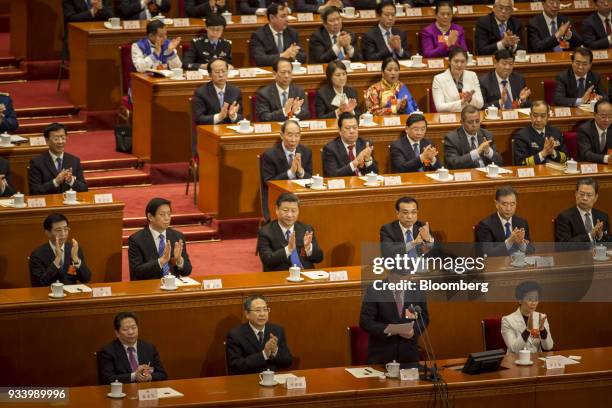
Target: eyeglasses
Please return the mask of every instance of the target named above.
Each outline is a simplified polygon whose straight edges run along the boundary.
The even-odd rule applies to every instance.
[[[603,119],[612,119],[612,113],[608,114],[601,113],[597,113],[596,116]]]
[[[584,198],[592,198],[596,195],[592,193],[578,192],[577,195]]]
[[[578,66],[587,66],[592,63],[588,61],[580,61],[574,60],[573,63]]]
[[[55,228],[52,230],[53,232],[58,234],[63,232],[67,232],[66,233],[70,231],[70,227],[63,227],[59,228]]]
[[[268,307],[266,308],[250,309],[249,312],[254,312],[252,313],[260,314],[269,313],[271,309],[271,308]]]

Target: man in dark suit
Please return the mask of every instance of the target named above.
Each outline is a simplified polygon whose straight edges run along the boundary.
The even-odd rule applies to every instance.
[[[57,123],[53,123],[44,130],[44,136],[49,147],[48,151],[34,158],[30,161],[28,174],[30,194],[34,195],[62,193],[71,189],[78,192],[84,192],[88,191],[87,185],[84,179],[83,170],[79,158],[64,151],[67,138],[67,133],[65,127],[61,124]]]
[[[286,3],[271,3],[267,9],[267,15],[269,23],[253,32],[251,36],[250,51],[250,55],[256,66],[272,66],[281,57],[285,58],[291,61],[296,60],[304,64],[306,60],[304,51],[300,45],[299,35],[296,29],[288,27],[288,19],[289,11]]]
[[[29,258],[29,266],[32,287],[48,286],[57,281],[67,284],[85,283],[91,280],[91,273],[85,262],[83,252],[78,243],[74,238],[69,242],[69,225],[68,220],[63,214],[52,213],[44,220],[43,225],[48,241],[33,251]]]
[[[294,265],[304,269],[313,269],[315,265],[323,260],[324,254],[318,245],[312,226],[298,221],[299,215],[299,200],[294,194],[284,193],[277,199],[275,208],[277,219],[262,227],[258,232],[257,251],[261,260],[264,271],[286,271]]]
[[[610,164],[610,154],[612,154],[612,129],[610,126],[612,123],[612,103],[600,99],[595,105],[595,119],[582,123],[578,129],[578,138],[579,160],[597,163]]]
[[[495,51],[494,58],[494,70],[480,77],[479,81],[485,107],[493,105],[499,108],[506,109],[529,107],[531,103],[528,99],[531,93],[530,89],[526,87],[525,80],[521,74],[513,72],[514,62],[514,55],[509,49],[504,49]]]
[[[599,182],[591,178],[584,178],[577,181],[575,197],[576,199],[576,206],[563,211],[557,218],[555,224],[555,242],[566,243],[560,247],[571,250],[584,249],[590,249],[591,245],[601,242],[612,242],[612,238],[609,233],[610,228],[608,215],[604,212],[593,207],[598,199]],[[576,243],[588,243],[581,245]]]
[[[263,122],[276,121],[284,121],[290,118],[296,117],[301,120],[310,118],[310,113],[305,102],[305,95],[304,90],[296,85],[292,85],[292,67],[291,63],[288,59],[281,57],[274,62],[273,67],[275,82],[259,89],[256,95],[256,104],[255,109],[258,120]]]
[[[582,38],[584,45],[590,49],[604,49],[609,48],[612,44],[612,4],[607,0],[595,0],[595,4],[597,11],[585,18],[582,22]]]
[[[376,12],[379,18],[379,24],[371,29],[363,36],[362,43],[362,48],[363,58],[367,61],[380,61],[392,56],[397,59],[407,59],[411,56],[407,41],[406,33],[398,28],[394,27],[396,10],[394,3],[389,0],[384,0],[376,5]]]
[[[318,13],[322,14],[326,8],[333,7],[337,8],[342,9],[345,2],[347,6],[353,5],[351,3],[349,0],[309,0],[294,0],[295,12],[302,13]]]
[[[183,68],[186,70],[191,70],[206,69],[209,63],[217,59],[224,59],[230,66],[232,63],[232,43],[222,37],[226,24],[226,20],[220,15],[214,14],[206,19],[206,31],[205,35],[192,39],[190,47],[184,51],[183,60]]]
[[[0,197],[9,197],[16,193],[15,189],[10,185],[10,170],[9,161],[4,158],[0,157]]]
[[[488,131],[480,127],[480,113],[474,106],[468,105],[461,111],[461,121],[462,127],[450,132],[445,136],[444,143],[445,164],[448,169],[462,169],[484,167],[494,163],[500,166],[502,165],[502,157],[496,150],[494,139],[492,134]]]
[[[526,220],[515,215],[518,195],[516,191],[510,186],[505,186],[497,189],[495,196],[495,206],[497,211],[479,222],[476,228],[476,233],[477,251],[479,256],[506,256],[518,251],[527,252],[532,253],[534,249],[530,242],[529,224]]]
[[[0,92],[0,133],[11,133],[16,132],[19,126],[17,117],[13,105],[12,99],[8,93]]]
[[[208,64],[207,69],[211,78],[211,81],[197,88],[194,94],[193,101],[193,110],[194,122],[198,125],[228,123],[235,123],[243,119],[242,112],[242,97],[240,89],[235,85],[227,83],[228,67],[228,63],[224,60],[218,59]]]
[[[359,175],[363,175],[371,172],[378,173],[378,167],[373,155],[373,144],[359,137],[358,122],[356,117],[352,113],[344,112],[339,116],[338,121],[339,136],[325,145],[322,152],[323,168],[323,173],[324,177],[338,177]]]
[[[337,59],[342,60],[359,61],[362,59],[361,54],[356,46],[356,37],[354,33],[342,29],[342,23],[341,10],[337,7],[331,6],[324,9],[321,15],[323,26],[315,30],[312,34],[309,41],[309,63],[326,63]]]
[[[238,14],[245,15],[255,15],[262,16],[266,15],[268,5],[269,6],[275,2],[279,2],[276,0],[237,0],[237,4]]]
[[[268,322],[270,309],[266,298],[260,294],[247,297],[244,303],[244,313],[248,322],[233,328],[228,334],[226,344],[226,356],[229,374],[231,375],[257,373],[267,370],[276,371],[290,367],[292,362],[292,356],[287,344],[284,331],[282,327]]]
[[[496,51],[506,48],[514,53],[518,49],[525,49],[520,40],[522,29],[522,24],[516,17],[512,16],[513,10],[513,0],[495,0],[493,7],[493,12],[485,16],[480,17],[476,22],[475,41],[478,54],[483,55],[491,55]]]
[[[98,380],[100,385],[106,385],[116,380],[122,383],[128,383],[158,381],[166,380],[167,376],[156,347],[152,344],[138,338],[138,318],[133,312],[121,312],[115,316],[114,323],[115,334],[117,338],[97,353],[98,367]]]
[[[124,20],[148,20],[159,15],[164,16],[170,11],[171,5],[170,0],[120,0],[117,7],[118,17]],[[118,4],[116,0],[114,4]]]
[[[559,14],[560,8],[560,4],[559,0],[543,0],[543,13],[535,16],[530,19],[527,26],[528,36],[528,44],[530,52],[560,52],[567,49],[576,47],[581,45],[582,41],[578,33],[572,29],[571,22],[566,16]]]
[[[229,10],[229,5],[227,4],[227,0],[185,0],[185,13],[187,17],[194,18],[203,18],[207,19],[213,15],[220,15],[225,12]]]
[[[440,163],[438,159],[438,151],[430,140],[425,138],[427,129],[427,122],[424,115],[413,113],[407,118],[405,132],[400,138],[392,143],[390,148],[391,170],[394,173],[425,171],[432,171],[440,168]]]
[[[556,85],[554,99],[554,105],[571,107],[589,103],[592,100],[597,100],[604,99],[604,93],[601,81],[600,75],[591,70],[593,55],[592,51],[582,46],[576,48],[571,56],[572,62],[572,66],[565,71],[559,73],[556,79]]]
[[[112,17],[112,11],[109,0],[91,0],[87,2],[84,0],[63,0],[63,9],[64,23],[94,21],[105,21]]]
[[[514,164],[530,166],[544,164],[549,161],[560,163],[565,163],[568,158],[568,154],[564,142],[563,136],[560,130],[547,124],[550,106],[544,101],[535,101],[531,108],[530,116],[532,124],[521,129],[514,139]]]
[[[192,267],[187,253],[183,234],[176,230],[169,228],[171,220],[171,202],[162,198],[153,198],[148,202],[145,213],[150,225],[131,235],[128,240],[128,252],[130,275],[130,280],[158,279],[169,274],[176,276],[186,276],[191,273]]]

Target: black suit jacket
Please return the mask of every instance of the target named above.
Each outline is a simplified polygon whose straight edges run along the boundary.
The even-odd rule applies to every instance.
[[[85,283],[91,281],[91,273],[87,266],[81,247],[78,252],[81,263],[80,267],[76,271],[76,276],[68,275],[68,270],[72,262],[72,258],[71,254],[72,246],[71,242],[66,242],[64,250],[64,261],[61,268],[57,268],[54,263],[55,255],[49,243],[44,244],[34,250],[29,257],[29,264],[31,283],[33,287],[39,287],[48,286],[57,281],[67,284]]]
[[[322,152],[323,170],[323,177],[335,177],[354,176],[355,174],[351,169],[347,151],[340,136],[337,137],[325,145]],[[372,156],[373,161],[370,166],[359,168],[360,174],[366,174],[371,172],[378,173],[377,163],[374,157],[374,153]],[[355,158],[366,146],[366,140],[359,137],[355,144]],[[369,141],[370,146],[373,146],[373,142]]]
[[[206,34],[202,36],[192,39],[190,47],[184,50],[183,61],[183,69],[188,70],[196,70],[200,69],[201,65],[205,65],[216,59],[224,59],[228,64],[232,64],[232,43],[224,38],[219,39],[216,46],[211,43]]]
[[[49,150],[36,157],[31,160],[28,173],[30,194],[34,195],[62,193],[70,189],[79,192],[85,192],[89,190],[84,179],[83,170],[79,158],[70,154],[63,152],[62,169],[72,169],[72,173],[75,178],[75,181],[72,186],[66,183],[61,184],[57,189],[53,184],[53,180],[58,174],[57,168],[51,157]]]
[[[497,211],[479,222],[476,228],[476,233],[477,251],[480,257],[484,254],[488,256],[506,256],[520,249],[515,245],[508,251],[505,244],[505,228],[502,224],[497,213]],[[534,248],[531,242],[528,221],[515,215],[511,219],[512,229],[521,228],[525,228],[525,239],[530,241],[525,252],[530,253],[534,252]]]
[[[140,19],[140,13],[144,11],[141,7],[141,0],[120,0],[117,9],[118,13],[118,17],[124,20],[136,20]],[[161,4],[159,7],[159,15],[166,15],[165,13],[170,12],[171,4],[169,0],[162,0]]]
[[[501,98],[501,94],[495,71],[494,70],[485,74],[479,78],[479,81],[485,107],[493,105],[499,108],[500,107],[499,100]],[[510,90],[512,95],[512,99],[516,101],[519,99],[521,90],[526,86],[524,78],[520,73],[512,72],[508,78],[510,85]],[[530,107],[532,103],[528,100],[522,103],[520,107]]]
[[[544,139],[531,125],[522,128],[514,138],[514,165],[535,165],[544,164],[549,161],[564,163],[568,158],[568,154],[561,131],[554,127],[547,125],[544,130],[545,137],[553,137],[559,144],[555,149],[558,155],[554,158],[551,156],[546,157],[543,162],[540,158],[539,152],[544,148]]]
[[[426,171],[432,171],[441,167],[439,157],[434,164],[425,165],[421,160],[419,156],[416,156],[413,148],[405,133],[403,133],[400,138],[392,143],[390,147],[391,172],[396,173]],[[428,139],[424,138],[419,141],[419,148],[421,152],[429,145],[435,145]]]
[[[227,1],[223,7],[217,7],[216,13],[214,13],[210,6],[210,0],[184,0],[185,13],[187,17],[194,18],[206,18],[213,14],[221,14],[229,10],[229,5]]]
[[[130,275],[130,280],[159,279],[162,277],[162,268],[160,268],[158,260],[159,256],[157,248],[152,234],[148,226],[131,235],[128,240],[128,252]],[[187,248],[183,234],[169,227],[166,231],[166,240],[170,240],[171,250],[171,254],[173,254],[174,244],[181,239],[185,244],[183,247],[182,257],[184,261],[183,268],[179,269],[174,263],[172,258],[170,264],[170,273],[176,276],[186,276],[191,273],[192,267],[186,249]]]
[[[576,99],[581,97],[584,95],[578,95],[578,87],[575,76],[571,67],[566,70],[558,74],[556,78],[556,85],[554,99],[554,105],[571,107],[576,106]],[[594,86],[593,90],[596,94],[601,95],[607,100],[607,96],[602,88],[600,75],[590,70],[587,74],[585,84],[585,91],[592,85]]]
[[[326,63],[338,59],[338,58],[332,48],[332,42],[328,31],[324,27],[320,27],[311,34],[309,41],[309,63]],[[351,44],[354,49],[353,56],[349,59],[352,61],[358,61],[362,60],[361,52],[359,50],[356,44],[356,37],[354,33],[346,30],[341,30],[349,33],[351,37]]]
[[[213,124],[214,115],[220,112],[221,109],[214,85],[211,81],[197,88],[194,94],[193,100],[194,120],[195,124],[200,125]],[[236,86],[226,82],[224,97],[224,101],[230,105],[234,102],[239,103],[239,109],[237,115],[236,121],[243,120],[242,109],[242,97],[240,89]],[[221,123],[233,123],[228,115]]]
[[[257,251],[261,260],[264,271],[287,271],[292,265],[289,258],[286,256],[285,249],[288,243],[279,225],[278,220],[274,220],[261,228],[258,233]],[[298,221],[294,225],[294,232],[296,236],[296,248],[304,269],[311,269],[315,268],[315,264],[321,262],[324,256],[323,252],[318,245],[313,227]],[[313,231],[312,248],[311,255],[307,257],[303,243],[303,238],[306,231]]]
[[[251,36],[250,51],[250,55],[256,66],[272,66],[280,56],[277,46],[276,40],[268,24],[258,28]],[[297,30],[291,27],[287,27],[283,33],[283,51],[290,47],[292,43],[300,45],[299,35]],[[303,48],[301,48],[295,59],[303,63],[307,62]]]
[[[503,38],[500,34],[498,25],[493,12],[477,19],[475,35],[476,48],[479,55],[489,55],[494,54],[497,50],[497,43]],[[520,38],[522,34],[522,24],[516,17],[511,16],[506,23],[507,30],[509,30]],[[521,42],[518,42],[517,49],[525,49]]]
[[[97,355],[98,365],[98,380],[100,385],[109,384],[116,380],[122,383],[130,383],[132,370],[127,353],[122,343],[117,338],[113,342],[105,346]],[[168,378],[156,347],[152,344],[139,339],[136,344],[136,349],[139,365],[148,364],[154,369],[151,375],[153,381],[162,381]]]
[[[381,227],[379,232],[381,253],[382,257],[394,257],[399,254],[402,255],[406,253],[406,238],[403,233],[398,220],[395,220],[382,226]],[[419,232],[419,229],[425,225],[422,221],[416,221],[412,228],[413,239],[417,237]],[[426,255],[432,248],[427,248],[423,245],[417,245],[415,248],[418,255]]]
[[[594,119],[580,125],[578,129],[578,140],[579,160],[597,163],[603,163],[604,156],[606,155],[609,150],[612,150],[612,127],[608,127],[607,132],[605,149],[602,148]]]
[[[289,368],[292,362],[292,356],[288,347],[283,327],[269,323],[265,323],[263,345],[259,342],[249,323],[245,323],[241,325],[233,328],[228,334],[226,344],[226,356],[229,375],[233,375],[259,373],[268,369],[274,371]],[[278,339],[278,350],[275,356],[266,360],[262,353],[265,343],[270,339],[270,333],[273,333]]]
[[[591,49],[606,49],[611,45],[605,30],[605,27],[596,11],[583,20],[582,25],[582,39],[585,46]]]
[[[253,15],[259,7],[259,0],[237,0],[237,4],[238,14],[247,15]],[[266,8],[276,0],[265,0]]]
[[[379,61],[394,55],[389,50],[382,33],[378,25],[376,25],[369,30],[362,38],[362,52],[364,60],[369,61]],[[405,59],[410,58],[411,54],[408,46],[406,33],[396,27],[392,27],[391,31],[393,35],[399,35],[403,51],[401,55],[397,55],[397,59]]]
[[[0,157],[0,175],[4,175],[7,182],[8,183],[3,193],[0,194],[1,197],[9,197],[16,193],[15,189],[11,186],[10,181],[10,174],[9,161],[4,158]]]
[[[315,105],[317,118],[336,118],[336,112],[337,106],[332,105],[332,102],[336,95],[335,91],[331,85],[327,83],[317,90],[316,94]],[[356,90],[350,86],[346,86],[342,89],[348,99],[355,99],[359,102]],[[354,111],[355,114],[358,118],[362,113],[361,106],[357,105]]]
[[[410,340],[397,335],[388,336],[384,331],[389,324],[409,323],[404,314],[400,316],[397,309],[393,292],[388,290],[375,290],[373,284],[367,288],[362,302],[360,316],[360,327],[369,333],[368,353],[367,364],[385,364],[394,360],[400,363],[413,363],[419,361],[418,339],[424,329],[420,320],[414,322],[414,335]],[[412,305],[421,307],[422,311],[421,315],[426,327],[429,322],[427,305],[425,295],[419,291],[404,291],[404,311]],[[385,278],[382,282],[388,282]]]
[[[112,11],[109,0],[103,0],[103,9],[98,12],[95,17],[93,17],[84,0],[63,0],[63,9],[64,23],[92,21],[105,21],[112,17]]]
[[[283,108],[281,105],[279,93],[275,82],[274,82],[259,89],[256,95],[256,104],[255,108],[257,117],[259,121],[264,122],[278,121],[282,122],[288,119],[283,112]],[[305,100],[297,117],[301,120],[308,119],[310,118],[310,112],[309,112],[304,90],[296,85],[292,84],[289,87],[288,98],[294,98],[298,97]]]
[[[552,52],[555,47],[560,44],[555,36],[550,34],[550,30],[542,13],[531,18],[528,22],[527,28],[528,34],[528,44],[530,52]],[[571,47],[573,48],[581,45],[582,41],[578,32],[571,27],[572,35],[571,40],[568,40]],[[556,20],[557,28],[569,20],[565,15],[558,14]]]
[[[567,244],[567,249],[574,250],[590,248],[590,242],[589,237],[584,225],[584,222],[576,206],[562,212],[557,218],[555,224],[555,241],[563,243],[573,243],[575,244]],[[592,208],[591,215],[594,226],[600,219],[604,224],[602,239],[598,242],[612,242],[612,238],[609,233],[610,228],[608,215],[602,211]],[[583,246],[577,245],[575,243],[582,243],[589,243]]]
[[[377,5],[380,1],[374,0],[353,0],[352,4],[356,9],[360,10],[364,9],[367,10],[371,10],[376,9]],[[401,1],[396,1],[396,3],[410,3],[409,1],[405,0],[399,0]],[[344,6],[349,5],[351,4],[345,4],[346,5]]]
[[[449,132],[445,137],[444,142],[444,146],[445,164],[448,169],[458,169],[477,168],[477,163],[473,161],[470,155],[471,149],[464,129],[462,127],[454,131]],[[486,166],[492,163],[502,166],[502,157],[496,149],[495,142],[492,134],[487,130],[480,128],[477,135],[477,144],[480,145],[486,138],[492,141],[490,145],[494,152],[492,159],[481,155],[481,158]]]
[[[11,133],[16,132],[19,127],[17,116],[13,106],[13,101],[9,94],[0,92],[0,104],[5,105],[4,117],[0,123],[0,132],[2,133],[6,132],[10,134]]]
[[[289,164],[286,158],[285,153],[282,147],[282,142],[277,142],[275,146],[265,151],[262,156],[262,162],[261,175],[264,183],[271,180],[288,180],[287,172],[290,168]],[[296,153],[300,153],[302,165],[304,172],[303,177],[295,177],[307,179],[312,177],[312,154],[309,148],[301,144],[299,144],[296,149]]]

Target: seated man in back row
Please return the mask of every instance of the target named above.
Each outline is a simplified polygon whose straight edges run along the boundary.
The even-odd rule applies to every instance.
[[[558,106],[572,107],[607,98],[604,93],[600,75],[591,70],[593,59],[593,52],[587,48],[580,46],[575,49],[571,57],[572,63],[571,67],[557,75],[556,80],[556,85],[554,97],[554,104]]]
[[[221,16],[215,14],[206,19],[206,30],[203,36],[192,38],[189,49],[185,49],[183,56],[183,69],[190,70],[207,69],[208,65],[217,59],[222,59],[226,61],[231,69],[232,59],[232,41],[222,38],[226,25],[226,20]]]
[[[152,20],[147,23],[146,30],[146,37],[139,40],[133,43],[131,48],[132,62],[137,72],[144,72],[150,69],[168,69],[181,68],[182,64],[176,49],[181,42],[181,36],[171,40],[167,40],[167,30],[163,22],[159,20]]]
[[[192,102],[193,108],[193,120],[196,125],[205,125],[225,123],[228,124],[237,122],[243,119],[242,110],[242,95],[240,90],[237,86],[227,82],[228,74],[228,64],[225,60],[220,59],[207,63],[207,68],[211,81],[197,88],[194,94]]]
[[[610,164],[610,156],[612,152],[612,103],[604,100],[600,100],[595,105],[594,110],[595,114],[594,118],[581,124],[578,129],[578,142],[579,160],[595,163]]]

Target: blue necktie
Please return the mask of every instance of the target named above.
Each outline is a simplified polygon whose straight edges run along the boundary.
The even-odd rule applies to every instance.
[[[290,168],[291,168],[293,161],[294,155],[293,153],[289,153],[288,158],[288,163]]]
[[[406,231],[406,244],[408,244],[412,242],[413,241],[413,237],[412,230],[410,229]],[[408,251],[408,256],[411,258],[416,258],[417,256],[417,252],[415,247],[414,247]]]
[[[160,257],[164,255],[163,254],[165,250],[166,242],[164,234],[160,234],[159,239],[160,239],[159,244],[158,250],[158,254]],[[162,270],[162,276],[168,275],[170,267],[169,269],[169,263],[167,263],[163,265]]]
[[[59,157],[57,157],[56,160],[56,168],[58,172],[58,173],[62,171],[62,159]]]
[[[554,19],[551,23],[551,33],[553,36],[555,35],[557,31],[557,27],[556,22]],[[562,48],[558,45],[553,48],[554,53],[555,52],[561,52],[562,50]]]
[[[507,30],[507,28],[506,23],[501,23],[499,26],[500,37],[503,38],[505,33]]]
[[[299,257],[297,250],[297,244],[296,242],[296,247],[290,254],[290,258],[291,264],[297,266],[301,268],[303,268],[303,266]],[[286,239],[288,243],[291,234],[290,230],[287,230],[285,236],[286,234]]]
[[[284,50],[283,46],[283,42],[282,33],[278,33],[276,34],[277,38],[277,48],[280,55]]]
[[[511,223],[507,222],[505,224],[505,237],[506,239],[510,237],[511,233],[510,224]]]
[[[416,158],[419,158],[420,154],[420,152],[419,143],[414,143],[413,146],[414,153]],[[423,171],[423,167],[422,167],[417,171]]]
[[[508,85],[508,81],[506,80],[502,80],[501,83],[504,89],[506,89],[506,97],[503,103],[503,108],[506,109],[512,109],[512,99],[509,93],[510,92],[507,86]]]
[[[343,60],[345,56],[342,48],[341,47],[340,51],[337,56],[339,60]],[[337,42],[337,34],[334,34],[332,37],[333,41],[333,45],[335,45]]]

